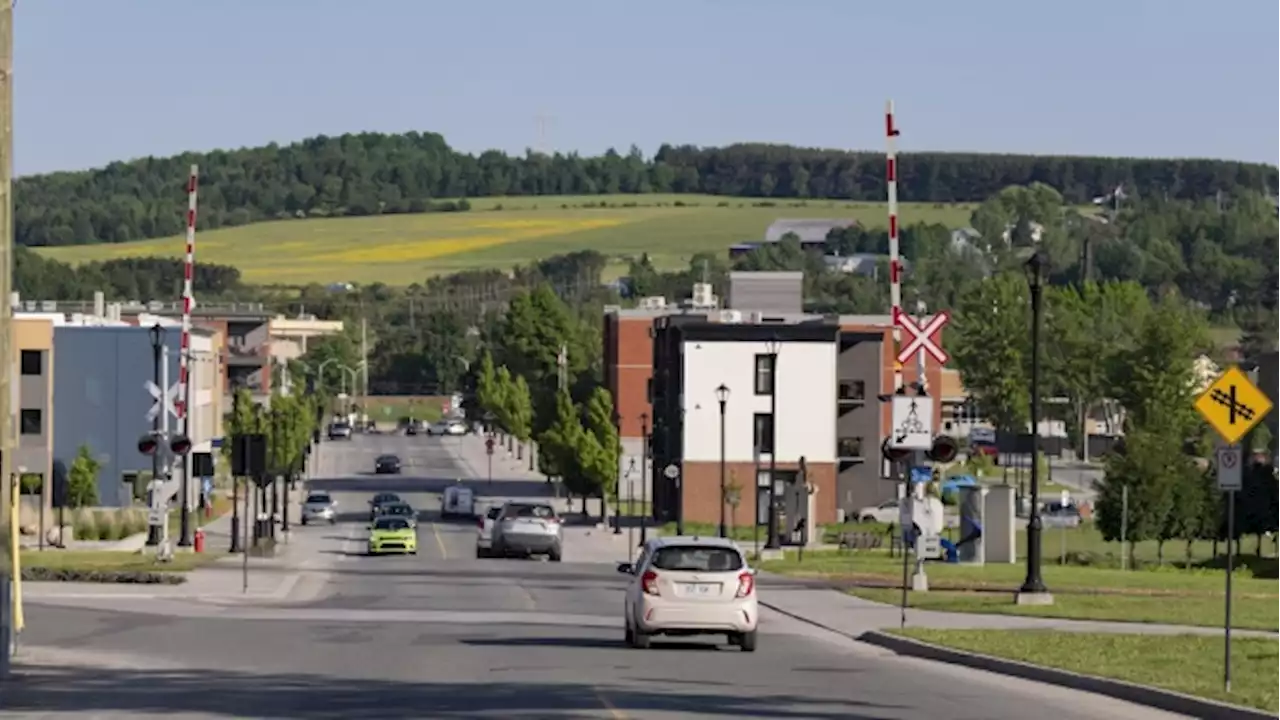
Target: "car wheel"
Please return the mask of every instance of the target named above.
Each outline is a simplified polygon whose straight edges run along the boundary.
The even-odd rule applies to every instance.
[[[875,522],[875,518],[872,516],[868,515],[860,518],[860,522],[866,523]]]
[[[306,519],[305,517],[301,519],[301,524],[305,527],[308,523],[307,517]]]
[[[651,637],[648,635],[637,629],[631,629],[631,648],[643,650],[649,648],[651,644]]]
[[[329,520],[329,524],[332,525],[336,525],[336,518],[330,518]]]
[[[624,643],[629,647],[634,647],[634,633],[631,627],[630,623],[626,623],[624,638]]]
[[[742,633],[739,637],[738,644],[742,651],[747,652],[755,652],[757,648],[757,631],[752,631]]]
[[[562,556],[561,550],[559,548],[555,548],[550,552],[548,554],[548,560],[552,562],[561,562]]]

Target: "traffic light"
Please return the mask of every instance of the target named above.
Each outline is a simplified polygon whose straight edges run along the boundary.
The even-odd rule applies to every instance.
[[[171,437],[169,445],[170,449],[175,456],[184,456],[191,451],[192,447],[191,441],[187,436],[180,434],[176,434]]]
[[[156,454],[160,446],[159,440],[154,434],[148,433],[140,438],[137,445],[138,449],[141,454],[151,456]]]
[[[943,435],[934,437],[931,447],[926,453],[927,456],[931,461],[941,463],[948,463],[954,461],[958,454],[959,447],[955,439],[949,436]]]

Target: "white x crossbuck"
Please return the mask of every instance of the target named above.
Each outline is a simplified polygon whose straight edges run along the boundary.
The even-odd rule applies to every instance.
[[[897,355],[897,361],[902,364],[907,362],[922,352],[926,352],[941,364],[948,363],[949,355],[941,346],[937,338],[938,333],[949,323],[950,317],[948,311],[941,311],[919,325],[907,314],[899,308],[894,308],[893,323],[911,335],[909,342],[905,343]]]

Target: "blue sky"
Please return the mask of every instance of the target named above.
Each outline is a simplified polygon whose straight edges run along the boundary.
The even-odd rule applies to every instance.
[[[89,167],[132,157],[290,141],[325,132],[427,130],[440,132],[457,149],[474,152],[493,147],[514,152],[539,145],[538,115],[547,115],[546,146],[589,153],[636,144],[650,155],[662,142],[716,145],[749,140],[856,149],[883,148],[881,112],[888,97],[897,103],[902,149],[1229,158],[1276,163],[1278,152],[1277,3],[1272,0],[1075,0],[1068,2],[1013,0],[789,0],[465,0],[22,0],[15,11],[15,170],[20,174]]]

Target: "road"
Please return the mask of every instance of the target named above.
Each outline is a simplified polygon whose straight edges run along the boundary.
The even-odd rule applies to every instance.
[[[302,606],[199,606],[186,617],[162,616],[123,604],[116,610],[31,605],[23,641],[44,665],[3,690],[1,717],[134,718],[157,713],[173,718],[632,718],[801,718],[855,720],[862,718],[1023,719],[1028,707],[1055,720],[1168,718],[1173,716],[1094,696],[956,667],[906,659],[775,613],[763,616],[759,652],[749,654],[704,642],[656,643],[646,652],[624,648],[619,617],[623,579],[608,560],[622,545],[600,552],[566,550],[566,562],[475,559],[472,524],[443,523],[437,514],[439,488],[466,475],[442,439],[385,436],[324,445],[324,467],[334,478],[312,482],[338,496],[343,520],[336,525],[298,529],[321,536],[313,551],[329,554],[329,585],[324,595]],[[418,556],[373,558],[358,555],[367,496],[393,490],[422,510]],[[369,475],[375,456],[392,451],[406,461],[400,477]],[[492,490],[507,495],[534,495],[542,484],[497,481]],[[606,537],[575,534],[572,543],[612,542]]]

